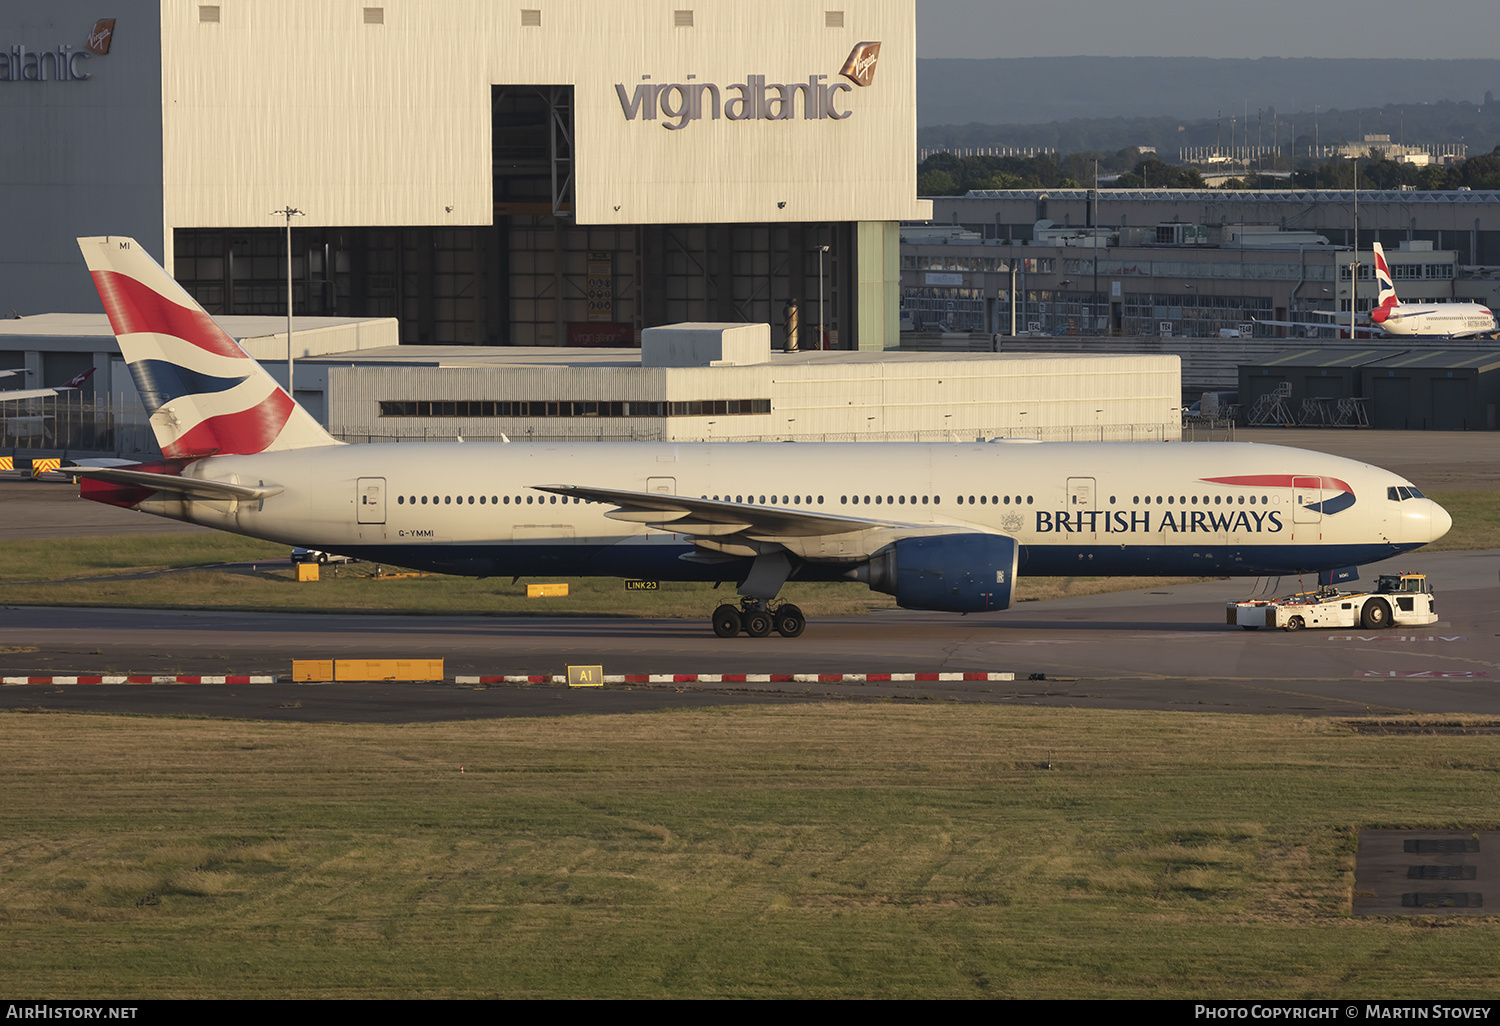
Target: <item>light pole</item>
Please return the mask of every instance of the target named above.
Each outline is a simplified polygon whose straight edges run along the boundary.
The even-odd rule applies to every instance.
[[[1359,257],[1358,242],[1358,158],[1356,155],[1353,162],[1353,260],[1351,264],[1351,297],[1350,338],[1351,342],[1356,339],[1355,322],[1357,307]]]
[[[303,216],[303,212],[288,205],[283,209],[271,212],[273,216],[284,216],[286,221],[287,267],[287,350],[288,378],[287,393],[289,398],[294,398],[294,387],[293,380],[294,368],[292,330],[293,308],[291,222],[292,216]]]
[[[824,256],[831,248],[825,244],[818,247],[819,259],[819,298],[818,302],[819,312],[819,351],[825,347],[826,331],[824,311],[824,268],[823,264]]]
[[[1010,336],[1013,340],[1016,336],[1017,322],[1016,289],[1016,275],[1017,271],[1013,248],[1009,259],[1010,269],[1010,291],[1009,295],[1010,303]]]

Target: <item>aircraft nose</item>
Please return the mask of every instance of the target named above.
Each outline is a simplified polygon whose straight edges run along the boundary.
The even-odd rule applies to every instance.
[[[1442,506],[1433,501],[1429,500],[1431,508],[1429,517],[1430,521],[1430,541],[1436,541],[1446,535],[1452,526],[1452,517]]]

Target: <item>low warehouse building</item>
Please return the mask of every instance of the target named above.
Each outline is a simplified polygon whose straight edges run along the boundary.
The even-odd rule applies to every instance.
[[[1405,430],[1496,430],[1500,398],[1500,351],[1474,348],[1401,348],[1387,344],[1381,347],[1310,349],[1239,368],[1239,401],[1250,426],[1342,426]]]
[[[1372,426],[1379,428],[1430,430],[1495,430],[1497,426],[1497,407],[1500,403],[1500,351],[1483,352],[1445,350],[1410,352],[1375,362],[1361,369],[1364,394],[1370,398]]]
[[[1062,440],[1174,440],[1180,432],[1180,361],[1173,355],[996,354],[826,351],[772,353],[768,324],[687,324],[646,330],[640,350],[497,349],[408,347],[362,352],[357,363],[332,355],[308,361],[327,366],[329,427],[355,442],[435,438],[542,440],[750,441],[963,440],[1001,436]]]
[[[1369,426],[1361,370],[1367,364],[1401,355],[1405,351],[1395,347],[1309,348],[1239,368],[1239,402],[1249,426]]]
[[[1006,436],[1056,440],[1165,440],[1179,437],[1180,359],[1172,354],[982,353],[817,351],[773,352],[769,324],[687,324],[645,330],[641,349],[399,346],[393,320],[308,319],[296,323],[296,398],[336,436],[353,442],[440,439],[715,441],[946,441]],[[35,363],[49,384],[77,363],[101,368],[84,392],[0,404],[0,447],[151,452],[154,447],[143,408],[104,315],[69,315],[3,323],[28,327],[0,337],[0,354],[24,369]],[[286,336],[274,334],[273,318],[223,318],[223,326],[284,385]]]

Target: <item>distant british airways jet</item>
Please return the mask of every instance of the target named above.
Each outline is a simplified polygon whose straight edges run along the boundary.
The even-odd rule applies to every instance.
[[[715,633],[798,636],[806,625],[800,610],[775,598],[787,580],[862,581],[908,608],[966,612],[1007,609],[1017,575],[1275,575],[1312,572],[1383,560],[1440,538],[1452,525],[1447,513],[1406,481],[1378,467],[1297,449],[1253,444],[1081,444],[999,440],[974,444],[342,444],[330,436],[131,239],[105,236],[79,240],[165,460],[128,467],[79,468],[85,498],[241,534],[413,568],[463,575],[572,575],[738,583],[742,601],[713,611]]]

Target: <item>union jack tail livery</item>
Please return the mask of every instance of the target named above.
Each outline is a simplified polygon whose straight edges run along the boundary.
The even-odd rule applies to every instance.
[[[245,455],[339,444],[268,375],[134,239],[117,236],[81,238],[79,244],[144,405],[158,443],[168,460],[182,462],[215,455]]]
[[[1371,310],[1371,320],[1378,324],[1385,322],[1393,310],[1400,305],[1393,283],[1391,272],[1380,243],[1376,241],[1373,245],[1376,278],[1379,287],[1379,291],[1375,307]]]

